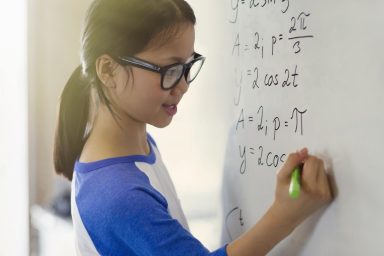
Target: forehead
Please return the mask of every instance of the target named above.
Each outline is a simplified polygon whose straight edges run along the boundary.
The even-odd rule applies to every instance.
[[[159,60],[172,58],[176,58],[185,60],[189,58],[194,52],[195,33],[193,24],[185,23],[178,26],[167,31],[161,33],[153,38],[150,43],[147,49],[136,55],[139,57],[146,59],[154,59]]]

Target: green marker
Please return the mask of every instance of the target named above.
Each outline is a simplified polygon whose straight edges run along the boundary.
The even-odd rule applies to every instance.
[[[298,167],[296,167],[293,172],[291,176],[291,180],[289,188],[289,194],[292,199],[296,199],[299,197],[300,193],[300,186],[301,188],[300,181],[300,168]]]

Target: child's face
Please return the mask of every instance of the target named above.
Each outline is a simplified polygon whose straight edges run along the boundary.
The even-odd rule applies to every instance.
[[[128,74],[124,67],[120,67],[115,81],[117,88],[115,98],[116,103],[122,118],[127,119],[128,123],[132,121],[139,123],[147,123],[157,127],[165,127],[170,123],[177,110],[177,105],[188,90],[188,85],[183,77],[177,85],[172,90],[163,90],[161,87],[161,75],[157,73],[135,67],[132,67],[133,80],[131,76],[127,83]],[[178,34],[171,40],[162,46],[149,49],[134,56],[146,61],[157,65],[161,67],[176,63],[185,63],[193,58],[194,50],[194,41],[195,35],[193,25],[188,24],[180,28]]]

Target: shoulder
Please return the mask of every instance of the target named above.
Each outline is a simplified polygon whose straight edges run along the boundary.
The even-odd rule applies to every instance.
[[[131,224],[135,223],[126,220],[137,220],[141,217],[145,217],[155,208],[167,211],[168,205],[166,199],[156,190],[151,185],[147,176],[137,168],[135,164],[120,164],[111,166],[85,174],[81,173],[76,173],[75,196],[75,201],[81,218],[85,225],[91,230],[98,230],[99,233],[108,232],[106,229],[123,227],[127,228]]]
[[[131,175],[110,175],[117,179],[109,179],[93,178],[92,187],[89,182],[75,197],[76,206],[79,213],[80,219],[97,250],[103,255],[110,255],[111,251],[115,255],[122,255],[130,251],[137,242],[138,237],[143,237],[151,220],[159,213],[162,215],[167,215],[167,202],[160,194],[153,189],[147,181],[139,176]],[[155,215],[154,211],[158,212]]]
[[[138,201],[142,201],[141,205],[147,201],[154,200],[167,207],[167,203],[164,197],[159,192],[154,189],[150,183],[148,176],[144,173],[133,163],[122,163],[109,166],[87,173],[76,173],[77,178],[75,187],[76,191],[76,201],[80,209],[81,208],[105,208],[111,210],[117,208],[128,207],[135,204]]]

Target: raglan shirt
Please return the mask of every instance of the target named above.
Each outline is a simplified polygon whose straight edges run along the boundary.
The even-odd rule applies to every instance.
[[[87,163],[76,162],[72,182],[71,208],[75,234],[75,239],[77,255],[88,256],[92,255],[125,256],[151,255],[161,256],[166,255],[227,256],[225,246],[213,252],[209,252],[188,230],[188,225],[184,215],[174,187],[166,168],[162,162],[159,152],[153,139],[148,134],[148,143],[150,147],[150,152],[148,156],[140,155],[113,158]]]

